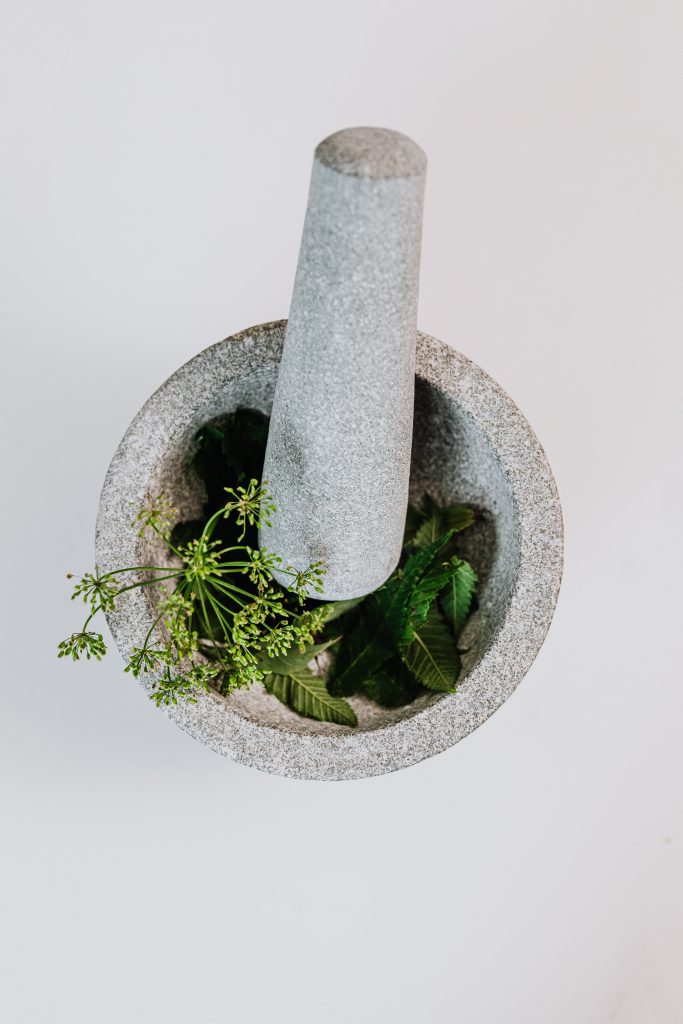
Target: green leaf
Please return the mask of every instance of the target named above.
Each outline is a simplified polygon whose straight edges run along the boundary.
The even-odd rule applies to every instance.
[[[439,692],[454,692],[461,665],[455,639],[447,623],[436,605],[432,605],[424,622],[415,632],[413,641],[402,650],[402,657],[406,666],[426,688]]]
[[[454,505],[445,509],[443,514],[444,518],[445,528],[452,530],[457,533],[469,528],[474,522],[477,517],[475,512],[471,507],[460,505]]]
[[[402,640],[407,641],[411,640],[415,629],[419,627],[424,621],[433,601],[444,588],[449,580],[450,572],[447,563],[432,566],[417,583],[409,597],[408,604],[408,617]]]
[[[400,707],[412,702],[421,691],[421,686],[398,656],[388,661],[371,677],[365,680],[362,686],[362,690],[367,697],[384,707],[391,708]]]
[[[440,602],[441,608],[456,637],[459,635],[470,613],[474,591],[477,583],[477,574],[469,563],[453,556],[450,561],[450,575],[446,586],[440,595]]]
[[[426,518],[425,513],[419,508],[411,504],[408,506],[405,525],[403,543],[404,546],[410,542],[419,528]]]
[[[413,546],[420,549],[435,541],[445,531],[450,530],[454,533],[460,532],[473,524],[476,515],[472,509],[461,505],[455,505],[444,509],[437,509],[421,525],[412,538]]]
[[[447,531],[424,549],[415,553],[408,558],[403,568],[393,577],[376,593],[381,594],[385,591],[389,595],[393,595],[392,600],[406,610],[408,602],[418,584],[433,564],[440,552],[451,539],[452,531]]]
[[[295,648],[280,656],[263,660],[260,667],[268,673],[264,683],[266,690],[298,713],[317,720],[350,726],[357,725],[355,713],[347,702],[330,694],[322,678],[313,674],[308,667],[310,661],[338,642],[339,637],[335,637],[325,642],[315,645],[309,645],[302,653]]]
[[[365,678],[370,675],[386,660],[392,655],[394,648],[393,633],[399,631],[402,620],[398,611],[393,612],[393,607],[386,598],[378,592],[368,599],[364,609],[364,614],[355,625],[344,637],[339,653],[330,673],[328,684],[331,693],[341,696],[349,696],[357,690]]]
[[[452,537],[450,531],[423,550],[418,552],[409,558],[402,570],[377,591],[368,597],[363,607],[363,614],[353,630],[345,637],[328,683],[331,692],[336,695],[347,696],[353,693],[394,653],[404,637],[410,613],[409,602],[416,585],[429,569],[442,548]]]
[[[417,548],[423,548],[434,541],[443,532],[441,528],[441,515],[438,513],[426,519],[414,535],[412,543]]]
[[[331,696],[328,691],[322,678],[315,676],[307,669],[290,670],[288,675],[273,674],[267,677],[264,684],[267,691],[275,696],[283,703],[301,715],[320,721],[349,726],[357,726],[357,718],[352,708],[344,699]]]

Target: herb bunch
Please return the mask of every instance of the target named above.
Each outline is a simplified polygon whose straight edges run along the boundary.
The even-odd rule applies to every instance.
[[[243,543],[248,528],[257,529],[274,511],[266,486],[251,478],[246,487],[225,488],[229,499],[207,519],[199,535],[182,542],[173,539],[171,528],[176,512],[162,495],[141,509],[135,523],[142,538],[150,532],[161,540],[176,562],[171,566],[146,565],[100,573],[98,569],[77,579],[71,599],[81,598],[89,610],[81,630],[59,643],[58,655],[101,660],[107,650],[102,635],[90,626],[97,614],[113,610],[117,600],[127,592],[157,584],[163,585],[163,595],[156,607],[157,614],[142,643],[135,647],[125,670],[134,676],[151,675],[151,697],[158,705],[176,703],[180,697],[194,701],[193,691],[213,686],[223,694],[264,681],[263,661],[284,655],[293,647],[302,650],[313,641],[325,622],[323,608],[305,610],[301,607],[309,590],[322,590],[323,563],[315,563],[302,570],[293,569],[272,553]],[[237,532],[237,544],[227,544],[215,535],[220,522],[230,519]],[[273,576],[275,570],[289,578],[296,601],[292,602]]]
[[[339,650],[328,685],[332,693],[342,695],[361,693],[387,707],[400,706],[415,698],[423,687],[435,692],[454,692],[461,668],[458,640],[472,607],[477,578],[472,566],[455,553],[455,535],[473,524],[476,514],[464,505],[440,509],[427,497],[422,506],[411,508],[402,561],[398,569],[383,586],[363,600]]]
[[[324,604],[309,597],[322,589],[323,564],[317,563],[298,571],[258,545],[257,530],[275,511],[265,483],[259,484],[268,432],[268,418],[252,410],[241,410],[206,425],[197,436],[192,468],[206,490],[206,501],[201,518],[172,526],[177,515],[163,496],[152,501],[136,517],[140,535],[154,534],[171,554],[171,566],[141,566],[100,574],[98,570],[77,580],[73,595],[89,607],[84,627],[59,645],[59,655],[100,659],[107,652],[102,635],[90,627],[96,614],[112,610],[118,598],[130,590],[159,584],[166,589],[156,605],[156,617],[142,645],[134,649],[126,670],[135,676],[150,675],[152,699],[159,705],[194,699],[194,691],[211,687],[224,695],[257,683],[300,715],[345,726],[356,726],[356,714],[346,697],[361,695],[391,709],[411,702],[424,691],[454,692],[461,669],[459,638],[474,605],[477,579],[474,569],[456,553],[456,536],[475,522],[478,514],[463,505],[441,508],[428,497],[408,511],[403,553],[398,569],[381,588],[364,598]],[[274,578],[275,571],[292,581],[286,590]]]
[[[344,698],[359,694],[389,709],[408,704],[425,691],[454,693],[461,670],[460,636],[474,605],[477,576],[471,565],[456,554],[456,535],[474,524],[477,513],[461,505],[440,508],[427,496],[419,507],[410,507],[402,557],[399,567],[382,587],[360,600],[335,603],[335,621],[326,620],[319,647],[331,646],[334,656],[323,683],[329,695],[345,704],[345,714],[333,720],[346,725],[352,708]],[[277,675],[266,677],[266,688],[292,707],[296,689],[313,674],[305,659],[317,656],[318,648],[312,646],[301,654],[289,654],[278,659]]]

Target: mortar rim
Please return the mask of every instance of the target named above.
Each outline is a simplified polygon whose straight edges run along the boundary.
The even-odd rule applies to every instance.
[[[443,391],[473,418],[497,454],[511,486],[520,535],[520,565],[514,579],[513,590],[497,631],[458,692],[416,711],[410,717],[369,730],[320,735],[299,733],[244,718],[218,693],[199,694],[198,704],[164,709],[188,733],[216,751],[263,770],[304,779],[346,779],[366,777],[401,769],[442,751],[476,729],[509,698],[531,666],[545,638],[553,616],[562,575],[563,527],[559,497],[546,455],[527,420],[504,390],[476,364],[434,337],[418,332],[416,374]],[[122,554],[122,538],[135,546],[125,496],[142,501],[140,466],[148,466],[144,479],[148,480],[164,451],[163,425],[172,423],[180,396],[202,376],[215,383],[234,379],[279,359],[285,319],[247,328],[201,351],[177,370],[150,397],[132,421],[113,458],[101,494],[96,533],[96,562],[105,566],[113,551]],[[127,652],[145,609],[137,591],[128,605],[106,616],[118,648]],[[523,619],[523,610],[533,607],[532,629]],[[497,685],[481,689],[487,678]]]

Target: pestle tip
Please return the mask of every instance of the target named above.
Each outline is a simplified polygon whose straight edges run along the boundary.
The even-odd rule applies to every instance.
[[[315,158],[326,167],[345,175],[367,178],[407,178],[424,176],[427,162],[425,153],[416,143],[404,134],[390,129],[374,127],[356,127],[341,130],[324,139],[316,148]]]

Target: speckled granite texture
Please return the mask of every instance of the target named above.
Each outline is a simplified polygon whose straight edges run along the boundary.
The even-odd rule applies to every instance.
[[[334,600],[363,596],[380,586],[394,570],[400,557],[408,494],[413,416],[417,301],[426,156],[416,144],[400,133],[378,128],[354,128],[333,134],[317,147],[290,312],[273,405],[264,474],[277,509],[271,526],[263,529],[260,543],[299,570],[319,560],[326,564],[322,596]]]
[[[510,398],[476,365],[438,340],[418,333],[411,496],[417,500],[427,489],[436,499],[469,501],[487,512],[478,529],[463,534],[463,554],[473,560],[481,575],[480,607],[469,623],[463,640],[469,649],[456,695],[424,695],[409,707],[388,711],[360,698],[351,698],[360,722],[357,729],[314,722],[297,716],[259,686],[226,699],[214,693],[200,694],[197,703],[169,708],[168,715],[189,734],[220,753],[266,771],[304,779],[333,780],[361,778],[400,769],[446,749],[481,725],[511,694],[529,668],[544,639],[554,611],[562,570],[562,520],[558,495],[546,457],[531,428]],[[201,507],[201,488],[188,471],[194,433],[205,421],[242,405],[270,412],[285,331],[285,320],[252,328],[208,348],[178,370],[146,403],[125,435],[110,466],[102,492],[96,534],[96,561],[104,570],[139,564],[160,553],[145,547],[130,524],[137,508],[148,495],[164,491],[178,508],[180,519],[190,518]],[[117,644],[125,658],[141,642],[152,621],[153,594],[133,590],[108,619]]]

